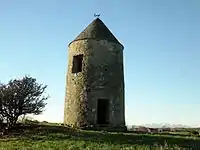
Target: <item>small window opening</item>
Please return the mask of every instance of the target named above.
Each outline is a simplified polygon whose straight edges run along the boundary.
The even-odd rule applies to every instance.
[[[82,54],[80,55],[73,56],[73,60],[72,73],[77,73],[82,71],[82,65],[83,55]]]

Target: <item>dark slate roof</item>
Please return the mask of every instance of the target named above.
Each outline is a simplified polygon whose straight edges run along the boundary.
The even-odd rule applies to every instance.
[[[73,42],[78,40],[89,39],[106,40],[121,44],[115,37],[102,21],[98,18],[94,20],[81,32],[70,44]]]

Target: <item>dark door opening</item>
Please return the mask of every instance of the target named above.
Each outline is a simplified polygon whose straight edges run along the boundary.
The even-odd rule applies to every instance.
[[[97,124],[102,125],[110,124],[109,123],[109,100],[105,99],[98,99],[97,108]]]

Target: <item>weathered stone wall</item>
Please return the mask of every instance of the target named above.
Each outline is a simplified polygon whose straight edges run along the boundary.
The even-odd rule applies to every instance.
[[[110,42],[103,40],[97,40],[89,39],[87,40],[82,40],[76,41],[70,44],[69,48],[68,67],[67,82],[66,93],[65,106],[64,119],[64,123],[71,125],[80,127],[85,125],[96,124],[97,118],[97,100],[102,98],[103,99],[108,99],[110,102],[109,115],[110,120],[109,121],[111,125],[116,126],[125,126],[124,101],[124,81],[123,58],[123,46],[117,43]],[[82,72],[75,74],[71,74],[72,67],[73,55],[83,54],[83,61]]]

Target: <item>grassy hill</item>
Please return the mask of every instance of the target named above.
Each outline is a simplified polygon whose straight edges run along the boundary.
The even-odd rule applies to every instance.
[[[153,149],[157,150],[164,149],[195,149],[200,150],[200,137],[185,136],[167,135],[154,135],[146,134],[124,133],[113,133],[115,132],[110,133],[108,132],[79,130],[57,125],[25,125],[19,127],[10,134],[0,137],[0,149],[17,150],[15,149],[26,150],[48,149],[57,150],[61,149],[74,150],[85,150],[83,149],[92,150],[116,150],[121,149],[132,150],[142,150]]]

